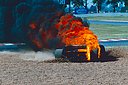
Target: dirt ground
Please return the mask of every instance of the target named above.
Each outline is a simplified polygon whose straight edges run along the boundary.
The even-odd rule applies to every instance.
[[[107,51],[106,57],[107,58],[102,61],[96,62],[81,62],[83,63],[78,62],[74,63],[61,60],[45,61],[38,61],[24,60],[20,57],[23,55],[30,53],[30,52],[19,53],[15,52],[0,52],[0,85],[128,85],[128,48],[109,48]],[[35,55],[33,54],[32,54],[30,55]]]

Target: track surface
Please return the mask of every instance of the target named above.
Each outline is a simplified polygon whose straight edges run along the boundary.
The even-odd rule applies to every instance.
[[[29,61],[21,59],[20,55],[21,56],[34,51],[27,52],[29,51],[15,52],[0,52],[0,84],[3,85],[127,85],[128,83],[128,52],[127,54],[128,50],[127,48],[121,48],[117,47],[119,48],[112,48],[107,50],[109,51],[106,51],[110,54],[106,56],[107,60],[103,62],[92,62],[76,63],[68,62],[61,60],[56,60],[44,62],[42,61]]]

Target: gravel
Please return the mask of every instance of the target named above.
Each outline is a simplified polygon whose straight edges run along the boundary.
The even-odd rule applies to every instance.
[[[35,61],[29,60],[25,60],[21,58],[21,56],[31,52],[26,51],[24,52],[0,52],[0,85],[128,85],[128,49],[126,48],[109,48],[107,51],[106,55],[106,59],[102,61],[92,62],[74,62],[76,63],[65,61],[62,59],[47,61],[43,61],[33,60]]]

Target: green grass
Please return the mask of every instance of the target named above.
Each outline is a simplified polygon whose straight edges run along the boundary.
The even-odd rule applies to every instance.
[[[99,39],[103,39],[118,38],[128,38],[128,26],[122,25],[112,25],[98,24],[90,24],[90,29],[97,35]],[[126,16],[113,16],[115,17],[108,16],[102,17],[104,16],[99,16],[95,17],[91,17],[81,18],[84,20],[88,19],[89,20],[115,20],[124,21],[128,21],[128,17]]]
[[[128,38],[128,26],[124,26],[110,25],[102,25],[94,24],[90,24],[90,29],[97,35],[99,39],[103,39],[116,38]]]
[[[109,16],[103,17],[105,16],[98,16],[96,17],[87,17],[88,20],[117,20],[124,21],[128,21],[128,17],[126,16],[115,16],[113,17]],[[85,19],[87,18],[83,18],[81,19]]]

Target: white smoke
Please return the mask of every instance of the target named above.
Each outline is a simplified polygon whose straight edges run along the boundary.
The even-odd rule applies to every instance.
[[[53,51],[43,51],[37,52],[29,51],[31,52],[26,52],[22,54],[21,53],[19,57],[24,60],[28,60],[37,61],[41,61],[54,60],[55,58],[54,53],[53,55]]]
[[[31,50],[27,50],[13,51],[0,51],[1,56],[2,55],[6,55],[4,54],[9,55],[16,56],[21,59],[31,61],[44,61],[51,60],[55,60],[55,58],[60,58],[62,53],[62,49],[57,49],[55,50],[47,50],[43,51],[35,52]]]

